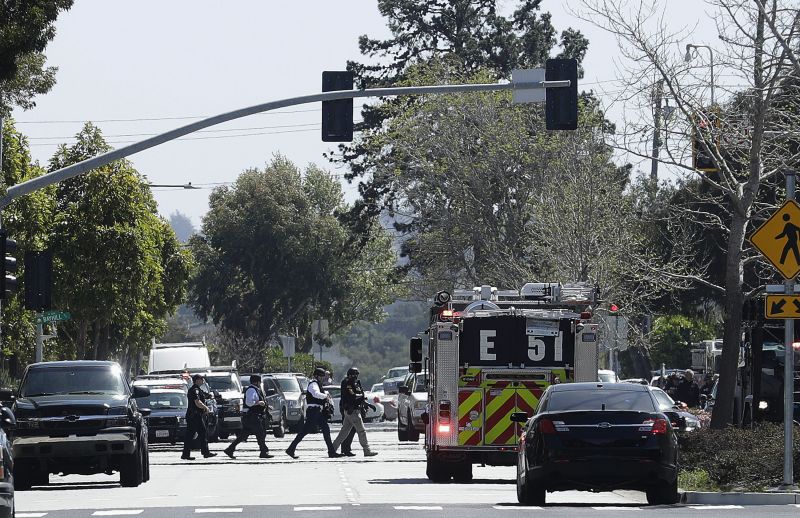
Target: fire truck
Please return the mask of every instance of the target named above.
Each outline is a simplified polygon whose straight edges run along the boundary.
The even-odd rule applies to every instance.
[[[428,478],[435,482],[447,482],[452,478],[460,483],[472,480],[472,464],[495,465],[515,465],[518,440],[523,424],[511,421],[511,413],[522,412],[532,415],[544,390],[551,384],[581,381],[596,381],[598,365],[598,324],[591,322],[591,310],[597,302],[598,288],[586,284],[528,283],[519,290],[501,290],[488,286],[437,294],[431,312],[427,357],[422,363],[422,338],[411,338],[411,372],[428,371],[428,409],[423,415]]]

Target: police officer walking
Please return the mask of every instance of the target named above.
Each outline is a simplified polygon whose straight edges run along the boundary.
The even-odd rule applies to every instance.
[[[312,432],[317,426],[321,430],[328,449],[328,456],[332,458],[341,457],[335,450],[331,441],[330,434],[330,429],[328,423],[328,415],[323,411],[325,406],[330,406],[332,409],[331,396],[321,387],[326,376],[326,371],[321,368],[316,368],[313,375],[313,379],[309,382],[306,391],[307,410],[305,422],[302,429],[297,435],[289,447],[285,450],[286,454],[295,459],[299,458],[295,453],[297,446],[306,435]]]
[[[265,441],[266,434],[265,423],[266,399],[260,387],[261,379],[261,375],[250,375],[250,385],[244,391],[244,398],[243,405],[246,410],[242,418],[242,429],[237,435],[236,439],[223,451],[227,456],[234,459],[234,453],[237,445],[242,442],[246,441],[250,435],[255,435],[260,449],[260,458],[272,458]]]
[[[204,458],[209,458],[217,455],[209,451],[205,427],[203,421],[203,416],[209,412],[209,408],[205,405],[205,400],[211,398],[212,396],[200,388],[206,380],[202,374],[195,374],[192,378],[193,382],[192,386],[188,391],[188,406],[186,416],[187,426],[183,451],[181,459],[186,460],[196,460],[191,455],[191,444],[196,434],[199,444],[199,448]]]
[[[343,389],[341,394],[343,426],[333,444],[335,451],[344,442],[352,429],[355,429],[359,442],[363,449],[365,458],[377,455],[377,453],[370,450],[361,413],[361,408],[365,401],[365,394],[358,378],[359,374],[359,369],[352,367],[347,371],[347,376],[343,383]]]

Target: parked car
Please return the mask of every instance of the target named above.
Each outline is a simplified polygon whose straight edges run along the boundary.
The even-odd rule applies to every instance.
[[[186,391],[174,388],[152,388],[148,396],[136,398],[137,406],[141,409],[148,408],[151,414],[146,418],[149,432],[148,443],[168,443],[175,444],[179,441],[184,441],[186,433],[186,414],[188,406],[188,399]]]
[[[659,409],[653,394],[647,387],[637,384],[568,383],[552,385],[545,391],[533,418],[522,412],[511,414],[511,421],[525,424],[518,447],[517,478],[517,494],[519,502],[526,505],[545,505],[547,492],[577,489],[603,491],[621,489],[644,490],[649,504],[673,504],[678,501],[677,480],[677,438],[669,419]]]
[[[332,422],[342,422],[343,418],[340,409],[341,387],[338,385],[326,385],[322,388],[327,392],[331,394],[332,401],[334,408],[334,413],[330,420]],[[380,402],[376,403],[370,400],[370,404],[374,406],[375,409],[368,407],[363,417],[364,422],[371,422],[380,421],[384,412],[384,407]]]
[[[284,437],[287,426],[287,420],[288,410],[285,398],[276,380],[266,375],[259,375],[261,379],[261,388],[264,394],[267,405],[267,411],[266,416],[268,420],[267,425],[267,431],[272,433],[276,438],[280,438]],[[240,379],[245,391],[250,384],[250,375],[241,375]]]
[[[372,398],[377,397],[379,402],[384,406],[384,420],[393,420],[397,419],[397,394],[391,395],[387,395],[384,391],[384,387],[383,383],[377,383],[372,386],[370,392],[375,396]]]
[[[285,399],[287,412],[286,419],[289,429],[299,431],[302,427],[305,420],[306,408],[306,398],[296,375],[291,373],[271,373],[264,376],[274,379],[277,383]]]
[[[217,411],[219,424],[218,429],[218,438],[225,441],[231,434],[235,434],[243,428],[241,419],[243,400],[242,387],[237,370],[233,367],[221,367],[211,367],[204,369],[190,370],[191,374],[198,373],[203,374],[217,401],[218,410]],[[217,438],[209,437],[209,441]]]
[[[399,388],[399,393],[397,401],[397,421],[398,441],[419,441],[419,435],[425,431],[425,424],[422,419],[428,403],[428,396],[427,391],[428,379],[426,374],[409,374],[404,382]]]
[[[2,468],[2,473],[0,473],[0,518],[13,518],[15,514],[14,485],[14,463],[11,442],[11,435],[16,426],[16,419],[10,407],[2,406],[0,409],[0,454],[2,454],[0,461]],[[7,395],[9,400],[13,400],[13,393],[9,388],[1,391],[4,395],[0,395],[5,401]]]
[[[141,386],[146,387],[152,391],[158,389],[169,389],[180,390],[186,395],[192,383],[174,374],[169,375],[146,375],[138,376],[133,382],[133,386]],[[216,440],[219,436],[220,432],[219,409],[216,401],[213,397],[203,401],[210,410],[210,412],[203,415],[202,419],[206,431],[206,435],[209,440]],[[213,389],[205,382],[200,388],[205,392],[209,394],[213,394]]]
[[[382,379],[384,380],[401,378],[404,379],[409,373],[409,366],[400,366],[398,367],[394,367],[388,370],[386,375],[384,375]]]
[[[615,371],[602,369],[598,371],[598,381],[605,383],[617,383],[620,381]]]
[[[668,394],[658,387],[649,387],[656,401],[659,410],[669,418],[672,426],[678,433],[686,433],[694,431],[701,428],[701,422],[695,415],[685,410],[674,401]]]
[[[25,371],[13,409],[17,419],[17,426],[12,443],[14,463],[14,481],[16,490],[28,490],[31,486],[46,484],[51,473],[90,475],[118,471],[121,485],[125,487],[135,487],[149,479],[148,430],[145,418],[148,412],[139,408],[135,398],[149,396],[149,389],[142,386],[131,387],[118,363],[103,361],[63,361],[30,364]]]
[[[295,376],[297,379],[302,391],[304,392],[308,389],[307,388],[309,381],[308,377],[304,375],[299,373],[295,373]]]

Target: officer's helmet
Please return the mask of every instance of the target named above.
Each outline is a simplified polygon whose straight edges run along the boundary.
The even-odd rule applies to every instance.
[[[347,376],[350,377],[358,377],[360,373],[358,369],[355,367],[351,367],[347,372]]]
[[[313,375],[315,377],[324,377],[326,374],[326,372],[324,368],[318,367],[316,368],[315,369]]]

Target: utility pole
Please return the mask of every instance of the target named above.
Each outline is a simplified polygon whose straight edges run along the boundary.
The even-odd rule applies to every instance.
[[[664,84],[663,80],[658,80],[654,86],[653,95],[653,122],[654,122],[651,170],[651,180],[657,183],[658,177],[658,168],[661,143],[661,129],[663,117],[663,110],[662,106],[663,96],[663,90]]]

